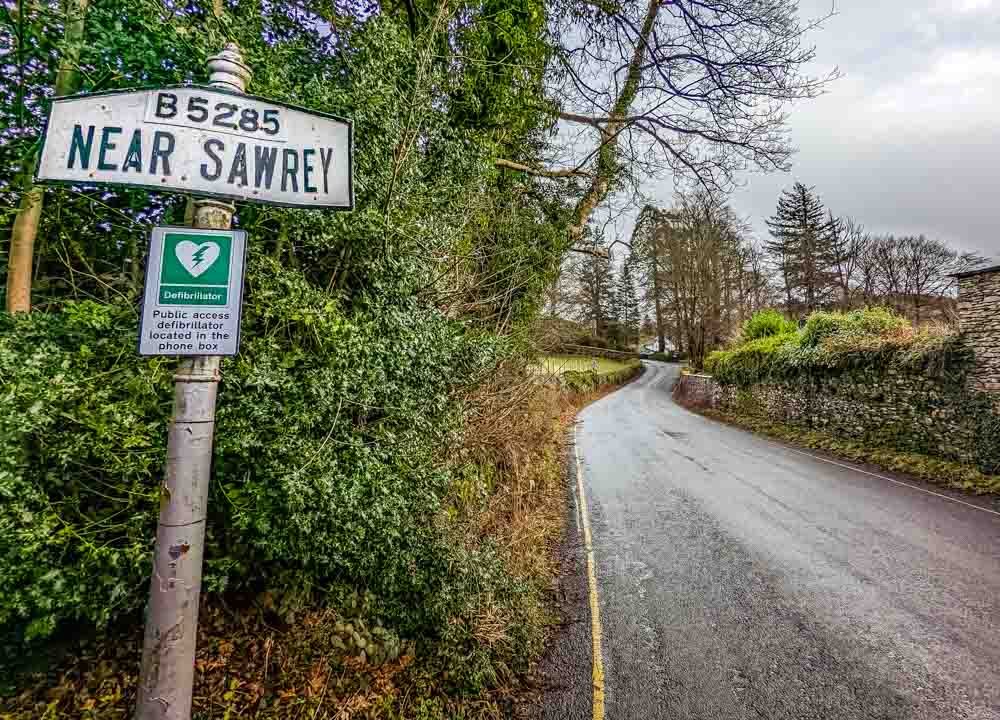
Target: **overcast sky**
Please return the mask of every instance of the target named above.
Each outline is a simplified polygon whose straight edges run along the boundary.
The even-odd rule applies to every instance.
[[[773,213],[779,192],[796,180],[815,186],[825,204],[837,215],[853,215],[875,233],[925,234],[946,240],[959,247],[992,255],[1000,255],[1000,0],[837,0],[837,14],[811,35],[818,50],[813,75],[839,67],[842,74],[823,97],[793,106],[789,123],[794,144],[798,149],[790,174],[750,175],[730,199],[734,208],[752,222],[759,236],[766,233],[765,218]],[[831,10],[830,0],[800,0],[802,18],[815,18]],[[673,185],[668,179],[646,189],[660,205],[669,205]]]

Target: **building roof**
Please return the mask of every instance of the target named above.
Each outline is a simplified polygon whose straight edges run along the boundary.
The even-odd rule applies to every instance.
[[[1000,257],[994,257],[986,258],[979,263],[954,274],[951,276],[959,278],[966,277],[988,272],[1000,272]]]

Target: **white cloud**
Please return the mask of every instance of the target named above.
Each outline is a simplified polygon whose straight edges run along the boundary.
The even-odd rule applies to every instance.
[[[834,213],[853,215],[875,232],[928,233],[966,248],[994,254],[1000,251],[1000,231],[992,209],[1000,192],[1000,2],[987,0],[857,0],[843,3],[835,16],[812,38],[818,47],[815,74],[839,65],[844,75],[822,98],[793,107],[789,123],[793,141],[800,149],[789,174],[747,176],[745,186],[733,194],[733,206],[752,221],[759,234],[767,232],[763,220],[773,212],[780,191],[797,179],[814,186]],[[815,18],[829,9],[829,0],[802,0],[802,16]],[[663,202],[670,197],[669,181],[649,190]]]

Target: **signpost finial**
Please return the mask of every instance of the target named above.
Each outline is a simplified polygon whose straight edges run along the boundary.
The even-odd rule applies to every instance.
[[[229,88],[244,94],[252,76],[252,72],[245,63],[239,47],[236,43],[228,42],[219,54],[209,58],[207,64],[209,71],[209,81],[211,86]]]

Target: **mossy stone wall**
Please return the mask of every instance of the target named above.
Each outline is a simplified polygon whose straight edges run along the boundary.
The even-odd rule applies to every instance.
[[[879,446],[920,453],[977,466],[985,472],[994,473],[1000,470],[1000,418],[992,411],[991,400],[986,394],[969,389],[963,377],[943,379],[893,368],[859,368],[823,374],[805,374],[791,379],[741,386],[717,383],[712,403],[717,409],[730,414],[762,418],[791,425],[813,429]]]

